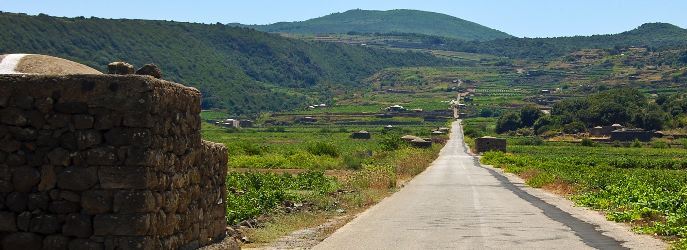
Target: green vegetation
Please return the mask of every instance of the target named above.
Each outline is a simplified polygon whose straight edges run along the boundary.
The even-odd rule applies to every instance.
[[[333,34],[380,33],[388,33],[393,32],[422,34],[449,37],[465,40],[479,40],[481,41],[512,37],[506,33],[448,15],[430,12],[404,9],[384,11],[366,10],[356,9],[299,22],[283,22],[267,25],[252,25],[244,26],[263,31],[300,34]]]
[[[4,27],[3,34],[0,38],[0,53],[27,53],[48,54],[73,60],[104,71],[109,62],[121,60],[140,66],[147,63],[154,63],[160,66],[165,78],[198,88],[203,94],[203,108],[224,108],[235,114],[252,114],[261,111],[271,111],[291,109],[315,102],[324,102],[330,99],[332,91],[360,86],[360,81],[379,70],[387,67],[444,65],[450,62],[434,57],[428,53],[400,52],[363,47],[317,42],[307,42],[264,33],[249,29],[232,27],[220,24],[211,25],[180,22],[90,18],[61,18],[44,15],[32,16],[22,14],[0,13],[0,26]]]
[[[255,217],[280,206],[287,202],[295,203],[307,200],[317,200],[326,199],[326,195],[337,190],[339,184],[334,178],[325,176],[322,172],[307,172],[295,175],[288,174],[260,173],[237,173],[233,172],[228,174],[227,181],[228,192],[227,203],[227,220],[230,225],[234,225],[243,220]],[[317,204],[319,205],[326,206],[326,204]]]
[[[543,134],[549,131],[561,132],[572,134],[584,132],[596,126],[608,126],[614,124],[619,124],[630,127],[641,128],[648,130],[659,130],[667,127],[676,128],[684,128],[683,120],[684,114],[687,109],[687,101],[682,93],[668,96],[661,96],[659,100],[651,100],[638,90],[629,88],[619,88],[601,92],[585,97],[565,99],[553,105],[551,115],[543,115],[535,106],[525,106],[517,112],[509,112],[501,116],[497,121],[496,132],[501,133],[517,130],[523,128],[531,128],[538,134]]]
[[[606,212],[609,220],[634,223],[638,231],[667,237],[669,239],[683,239],[687,236],[687,176],[684,172],[687,168],[685,155],[687,151],[682,149],[592,147],[548,144],[540,146],[509,146],[510,153],[488,152],[481,161],[520,175],[526,178],[529,185],[536,187],[555,188],[569,190],[573,200],[580,205],[587,206]]]

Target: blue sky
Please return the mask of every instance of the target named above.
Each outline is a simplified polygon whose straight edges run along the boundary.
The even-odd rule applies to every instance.
[[[666,22],[687,28],[687,0],[568,0],[564,1],[544,0],[371,0],[242,0],[202,0],[188,1],[166,0],[122,0],[112,1],[90,0],[0,0],[0,10],[8,12],[19,12],[33,14],[43,13],[56,16],[94,16],[108,18],[129,18],[167,20],[213,23],[219,22],[223,23],[238,22],[248,24],[264,24],[282,21],[299,21],[356,8],[381,10],[398,9],[416,9],[444,13],[468,20],[521,37],[545,37],[617,33],[632,29],[646,22]]]

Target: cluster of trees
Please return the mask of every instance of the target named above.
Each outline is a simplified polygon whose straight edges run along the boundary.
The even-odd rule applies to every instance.
[[[0,25],[3,29],[0,39],[0,53],[32,53],[53,55],[76,61],[104,71],[108,63],[121,60],[140,66],[147,63],[154,63],[161,67],[165,78],[198,88],[203,94],[203,108],[224,108],[236,114],[289,109],[318,101],[328,96],[332,88],[351,88],[358,87],[362,79],[385,67],[446,65],[452,62],[438,58],[426,53],[402,52],[322,42],[309,42],[287,38],[246,28],[240,28],[219,24],[206,24],[159,21],[89,18],[61,18],[44,15],[33,16],[21,14],[0,13]]]
[[[496,131],[500,133],[522,129],[531,129],[532,133],[543,134],[549,131],[569,133],[580,133],[596,126],[606,126],[614,124],[620,124],[627,127],[642,128],[648,130],[658,130],[668,127],[676,127],[685,126],[685,114],[687,110],[687,95],[681,94],[660,96],[655,100],[647,98],[645,94],[636,89],[628,88],[618,88],[601,92],[585,97],[565,99],[553,105],[550,115],[542,113],[534,106],[526,106],[515,112],[511,111],[501,115],[497,121]]]

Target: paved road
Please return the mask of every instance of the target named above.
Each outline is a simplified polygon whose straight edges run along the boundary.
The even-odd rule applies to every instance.
[[[475,158],[466,153],[460,125],[455,121],[451,138],[431,167],[410,182],[401,190],[360,215],[314,248],[317,249],[594,249],[622,249],[620,243],[596,231],[594,227],[531,195],[512,184],[504,177],[493,170],[481,167]]]

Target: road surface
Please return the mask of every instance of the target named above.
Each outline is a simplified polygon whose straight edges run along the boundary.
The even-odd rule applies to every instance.
[[[459,122],[454,122],[451,137],[432,166],[416,177],[401,190],[363,213],[319,244],[313,249],[595,249],[623,249],[621,243],[595,230],[595,226],[574,217],[555,206],[547,203],[509,182],[507,178],[491,169],[480,166],[476,158],[468,154],[463,141],[462,131]]]

